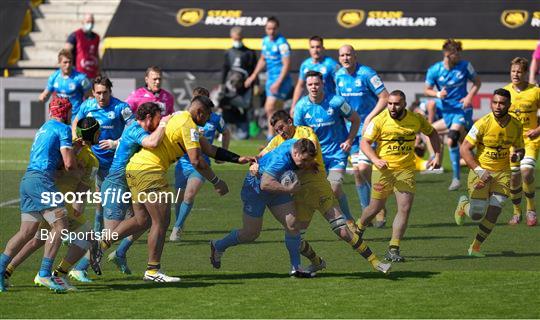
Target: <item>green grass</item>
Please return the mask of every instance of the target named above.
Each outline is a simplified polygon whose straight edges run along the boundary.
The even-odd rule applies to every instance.
[[[181,277],[183,282],[169,285],[146,283],[141,280],[146,261],[146,238],[138,240],[129,252],[129,262],[134,274],[126,277],[117,272],[111,264],[105,264],[103,277],[92,276],[95,280],[91,285],[76,284],[80,292],[58,295],[41,288],[33,288],[32,280],[39,267],[41,250],[19,267],[12,279],[13,287],[6,293],[0,294],[0,318],[119,318],[411,318],[540,318],[538,291],[540,287],[540,229],[524,225],[512,226],[505,225],[511,214],[511,206],[507,205],[496,228],[483,247],[487,258],[471,259],[466,256],[466,250],[478,228],[471,222],[460,228],[453,223],[453,212],[458,196],[466,191],[448,192],[449,173],[437,176],[418,176],[418,190],[406,236],[402,243],[402,252],[408,260],[402,264],[394,264],[393,272],[389,277],[372,272],[368,264],[335,236],[321,217],[316,215],[306,236],[318,253],[327,260],[328,268],[313,279],[288,278],[288,258],[283,242],[283,231],[269,214],[265,215],[264,230],[257,242],[232,248],[224,254],[222,270],[214,271],[209,263],[208,240],[219,238],[241,224],[241,203],[239,195],[245,169],[232,165],[214,166],[231,187],[230,194],[220,199],[207,184],[198,196],[181,243],[166,243],[162,264],[167,273]],[[30,141],[22,139],[2,139],[0,145],[1,203],[18,197],[18,183],[27,164]],[[0,247],[18,230],[20,218],[18,204],[0,207]],[[368,229],[366,236],[373,250],[382,257],[392,230],[387,227],[383,229]],[[352,178],[348,176],[345,184],[351,208],[356,217],[360,212]],[[233,142],[232,149],[241,152],[255,154],[259,142]],[[395,201],[390,198],[388,206],[391,219],[395,210]],[[87,208],[87,213],[91,218],[93,209]]]

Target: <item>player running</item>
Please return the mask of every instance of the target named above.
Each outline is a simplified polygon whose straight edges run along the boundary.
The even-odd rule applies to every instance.
[[[170,241],[179,241],[185,222],[192,209],[195,197],[202,187],[205,181],[204,177],[192,166],[188,156],[184,155],[177,163],[175,167],[175,187],[178,195],[178,191],[183,200],[180,204],[176,203],[175,212],[175,224],[170,235]],[[217,133],[222,134],[222,149],[228,149],[230,141],[231,135],[222,116],[218,113],[212,112],[209,119],[203,127],[198,127],[200,133],[211,145]],[[193,97],[201,95],[209,97],[209,91],[202,87],[198,87],[193,90]],[[209,157],[205,153],[203,157],[210,167],[211,164]]]
[[[48,77],[47,86],[39,96],[39,100],[44,104],[48,99],[51,93],[55,93],[60,97],[65,97],[70,100],[72,107],[72,118],[76,116],[82,103],[84,98],[91,95],[91,91],[90,90],[92,85],[90,81],[84,73],[81,73],[74,69],[73,64],[73,58],[70,51],[63,49],[58,53],[58,62],[61,67]]]
[[[509,115],[508,111],[511,104],[511,93],[505,89],[496,89],[491,101],[491,108],[492,112],[479,119],[473,126],[465,138],[461,146],[463,158],[470,169],[468,178],[469,198],[465,196],[460,197],[454,216],[457,224],[462,225],[466,215],[474,221],[480,221],[479,228],[476,236],[468,250],[468,255],[475,257],[485,257],[479,250],[482,244],[492,231],[501,212],[503,204],[508,199],[511,175],[510,162],[519,162],[524,155],[523,127],[519,120]],[[476,152],[473,156],[472,152],[476,146]]]
[[[49,224],[56,235],[48,239],[49,245],[48,252],[42,261],[39,275],[42,279],[42,284],[51,289],[59,291],[66,290],[54,281],[51,272],[53,262],[61,243],[60,235],[63,230],[68,228],[67,213],[63,203],[56,203],[53,199],[53,195],[59,192],[55,184],[55,176],[58,167],[63,164],[65,171],[72,171],[77,169],[77,164],[72,149],[72,137],[70,128],[67,124],[71,118],[71,104],[68,99],[54,96],[49,105],[50,119],[37,131],[31,148],[29,164],[20,184],[20,192],[21,224],[19,231],[9,240],[4,251],[0,256],[0,292],[6,291],[7,287],[4,285],[6,268],[12,259],[35,234],[38,230],[41,221],[45,221]]]
[[[371,167],[372,164],[365,154],[360,150],[360,142],[364,129],[377,114],[385,109],[388,98],[388,93],[381,79],[373,69],[365,65],[358,63],[355,50],[351,45],[344,45],[339,50],[339,60],[342,68],[337,71],[335,76],[336,88],[336,94],[345,98],[348,104],[357,112],[360,117],[360,127],[351,148],[351,162],[353,166],[356,187],[362,211],[369,205],[370,196]],[[377,227],[383,227],[385,223],[385,215],[384,208],[378,216],[374,225]],[[351,123],[347,123],[349,127]]]
[[[297,104],[294,114],[294,124],[297,126],[310,126],[316,134],[321,144],[323,160],[333,192],[338,200],[342,212],[350,224],[354,224],[354,220],[350,212],[346,195],[342,189],[343,180],[348,156],[354,142],[360,123],[360,119],[356,111],[353,110],[343,97],[325,94],[323,87],[322,73],[314,71],[309,71],[306,75],[306,86],[308,91],[308,95],[303,97]],[[349,120],[351,124],[350,130],[348,131],[345,123],[345,119]]]
[[[292,79],[289,74],[290,68],[290,59],[291,49],[285,37],[278,33],[279,23],[278,19],[274,17],[269,17],[266,22],[265,29],[266,36],[263,38],[261,55],[253,72],[245,81],[245,87],[249,88],[256,79],[259,73],[266,67],[267,73],[267,78],[265,86],[266,100],[264,107],[268,121],[273,113],[277,110],[283,108],[283,103],[291,91],[293,87]],[[271,140],[274,135],[273,129],[269,123],[268,127],[267,140]]]
[[[312,128],[305,126],[294,126],[292,119],[285,111],[281,110],[272,115],[271,122],[277,134],[270,142],[266,148],[258,156],[262,156],[274,149],[288,139],[297,139],[306,138],[313,142],[317,150],[317,155],[315,159],[317,166],[317,171],[300,171],[298,177],[301,182],[300,190],[293,195],[296,213],[295,220],[295,227],[300,230],[302,237],[300,254],[311,260],[311,265],[306,268],[307,272],[313,273],[326,268],[326,262],[317,255],[309,243],[304,239],[303,235],[309,226],[315,211],[319,211],[330,224],[333,231],[343,240],[350,244],[356,251],[370,262],[375,269],[384,273],[388,273],[391,266],[380,262],[367,245],[354,231],[347,227],[347,222],[339,208],[339,204],[333,193],[326,175],[319,141]],[[258,165],[253,163],[252,167]]]
[[[112,83],[107,77],[99,76],[94,79],[92,89],[94,98],[88,99],[82,104],[78,113],[74,118],[72,125],[72,130],[75,134],[78,120],[88,116],[94,117],[101,125],[99,140],[99,145],[92,145],[92,151],[99,161],[99,169],[96,176],[96,191],[100,191],[102,183],[108,173],[114,157],[114,150],[118,145],[118,141],[126,125],[133,119],[133,115],[129,106],[124,102],[112,96]],[[94,230],[99,233],[103,228],[103,216],[101,204],[97,204],[95,214]]]
[[[508,223],[514,225],[520,223],[522,214],[521,205],[522,191],[524,191],[526,202],[526,221],[528,226],[536,226],[537,220],[535,202],[535,167],[540,147],[540,127],[538,119],[538,111],[540,108],[540,89],[534,85],[527,82],[528,61],[524,58],[517,57],[512,60],[510,73],[511,83],[503,88],[510,92],[512,99],[509,113],[521,122],[523,126],[523,135],[525,146],[525,154],[520,163],[516,162],[511,163],[511,168],[512,172],[510,184],[510,194],[513,204],[513,215]]]
[[[375,117],[367,127],[361,141],[361,149],[372,162],[375,168],[372,178],[372,192],[369,206],[365,209],[357,225],[363,233],[367,225],[384,206],[389,195],[394,191],[398,209],[392,225],[392,235],[385,258],[390,261],[401,262],[405,260],[400,253],[400,241],[405,233],[416,189],[415,176],[415,165],[414,148],[417,132],[427,135],[434,150],[434,158],[430,160],[429,167],[438,168],[440,164],[440,142],[438,134],[425,118],[417,113],[406,110],[406,96],[401,90],[394,90],[389,94],[387,109]],[[377,144],[376,151],[373,147],[373,142]]]
[[[126,102],[130,107],[133,113],[135,114],[139,106],[146,102],[154,102],[160,106],[162,117],[174,113],[174,96],[166,90],[161,88],[162,86],[162,70],[156,66],[151,66],[146,69],[144,81],[147,86],[136,89],[130,94],[126,100]]]
[[[301,97],[305,87],[305,77],[308,71],[317,71],[321,73],[323,77],[324,87],[324,91],[328,94],[335,94],[336,89],[335,88],[334,77],[335,73],[339,68],[339,64],[331,57],[324,55],[324,51],[323,38],[319,36],[312,36],[309,40],[309,53],[310,57],[303,61],[300,67],[299,72],[298,80],[295,87],[293,95],[290,113],[292,117],[294,114],[294,109],[296,104]]]
[[[462,50],[461,42],[451,39],[447,39],[443,46],[443,51],[444,57],[443,61],[437,62],[428,69],[425,82],[426,86],[424,91],[426,96],[437,97],[435,101],[438,109],[442,112],[443,119],[437,121],[432,125],[440,132],[448,129],[447,141],[453,173],[453,178],[448,190],[452,191],[457,189],[461,186],[460,179],[460,151],[459,144],[472,124],[472,99],[480,88],[481,82],[471,63],[460,59],[460,53]],[[473,84],[469,92],[467,92],[467,84],[470,80]]]

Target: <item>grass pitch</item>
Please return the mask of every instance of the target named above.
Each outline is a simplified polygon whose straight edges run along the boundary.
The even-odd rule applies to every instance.
[[[338,240],[322,217],[316,215],[306,236],[316,250],[329,264],[315,279],[296,279],[288,277],[288,256],[283,242],[284,232],[269,214],[265,215],[264,230],[256,243],[230,248],[223,257],[221,270],[213,270],[209,262],[208,240],[219,238],[241,225],[242,209],[239,195],[245,169],[234,165],[213,166],[229,184],[231,192],[224,197],[218,197],[209,185],[205,185],[197,198],[191,215],[180,243],[166,243],[162,263],[167,273],[183,278],[180,283],[170,285],[147,283],[141,280],[146,264],[146,239],[145,235],[134,244],[128,254],[129,264],[134,273],[130,276],[121,275],[111,264],[104,263],[104,276],[98,277],[90,273],[95,282],[86,285],[71,282],[79,288],[79,292],[57,295],[43,288],[34,288],[32,280],[39,267],[42,251],[38,252],[17,269],[11,280],[13,285],[7,293],[0,294],[0,318],[302,318],[540,318],[540,258],[540,227],[531,228],[523,224],[516,226],[505,225],[511,214],[511,205],[507,204],[496,228],[483,246],[487,258],[473,259],[466,257],[466,251],[478,228],[471,222],[460,228],[454,224],[453,213],[458,197],[466,192],[463,186],[459,192],[447,192],[450,174],[418,176],[418,190],[406,235],[402,243],[402,252],[408,262],[393,265],[393,272],[388,277],[372,271],[369,265],[346,244]],[[0,139],[0,247],[4,248],[7,241],[18,229],[20,221],[18,204],[9,200],[17,199],[19,180],[26,168],[31,141],[24,139]],[[388,225],[385,229],[368,229],[365,236],[373,250],[382,258],[392,231]],[[345,185],[353,215],[358,218],[360,211],[352,177],[348,176]],[[255,155],[259,141],[232,142],[231,150]],[[391,199],[388,204],[390,220],[395,212],[395,201]],[[94,208],[88,207],[86,212],[91,219]]]

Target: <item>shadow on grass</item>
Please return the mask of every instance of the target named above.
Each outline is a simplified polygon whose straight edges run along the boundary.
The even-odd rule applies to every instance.
[[[408,236],[403,239],[407,241],[414,240],[429,240],[448,239],[461,239],[468,238],[465,236]],[[369,242],[385,242],[390,240],[390,233],[388,237],[371,238],[370,239],[369,234],[364,236],[364,239]]]
[[[83,291],[91,291],[114,290],[142,290],[164,288],[197,288],[214,286],[214,283],[206,282],[184,281],[173,283],[140,282],[120,283],[108,283],[113,280],[106,279],[107,283],[96,282],[78,287]],[[183,281],[186,277],[182,277]],[[233,284],[238,284],[236,283],[230,283]]]
[[[372,272],[346,273],[321,273],[316,276],[321,278],[329,276],[330,277],[342,277],[344,276],[350,279],[386,279],[395,281],[402,280],[410,278],[421,279],[427,279],[431,278],[436,275],[440,274],[440,272],[426,271],[396,271],[386,275],[380,273]]]
[[[478,259],[479,260],[493,258],[499,258],[503,257],[510,258],[514,257],[518,258],[523,257],[540,257],[540,252],[518,253],[511,251],[503,251],[499,253],[485,253],[487,257],[481,258],[471,257],[466,254],[461,255],[441,256],[410,256],[411,259],[426,261],[437,260],[435,261],[448,260],[463,260],[467,259],[470,260],[474,260]]]

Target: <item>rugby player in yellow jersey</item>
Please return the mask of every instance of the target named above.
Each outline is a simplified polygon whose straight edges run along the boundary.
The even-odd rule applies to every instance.
[[[360,143],[361,149],[372,162],[375,168],[372,177],[372,191],[370,203],[358,221],[358,226],[363,233],[367,225],[384,206],[387,198],[391,193],[395,193],[398,210],[392,225],[392,237],[389,244],[389,248],[385,258],[390,261],[403,263],[404,259],[400,253],[400,241],[405,233],[416,188],[415,179],[415,165],[414,146],[417,133],[422,133],[427,136],[434,151],[434,156],[427,165],[435,169],[440,167],[440,142],[438,134],[425,118],[417,113],[406,110],[406,98],[404,93],[398,89],[390,93],[387,104],[387,109],[376,116],[368,126]],[[377,143],[377,149],[373,150],[372,143]]]
[[[300,170],[298,176],[301,186],[299,191],[293,194],[295,209],[296,213],[294,227],[300,231],[302,235],[309,226],[315,211],[319,211],[330,224],[332,229],[340,238],[348,243],[361,255],[371,263],[375,270],[385,273],[390,271],[391,265],[379,261],[376,256],[356,232],[357,228],[355,224],[348,225],[339,207],[339,203],[334,195],[326,175],[319,140],[311,127],[305,126],[294,126],[292,117],[286,112],[280,109],[271,116],[270,123],[277,134],[261,152],[259,158],[274,149],[286,140],[293,138],[297,139],[306,138],[313,142],[317,150],[315,161],[317,165],[316,170]],[[315,253],[311,246],[302,236],[300,253],[311,261],[311,265],[305,271],[313,273],[326,268],[326,262]],[[251,170],[253,170],[257,164],[253,164]]]
[[[469,198],[465,196],[460,197],[454,216],[458,225],[462,225],[466,215],[475,221],[480,221],[478,233],[468,250],[469,256],[480,257],[484,256],[480,251],[480,247],[493,229],[502,210],[502,206],[509,196],[510,178],[511,174],[510,162],[517,162],[523,158],[524,152],[523,129],[520,121],[513,117],[508,112],[511,102],[511,93],[505,89],[496,89],[491,101],[491,108],[492,112],[479,119],[473,126],[467,135],[461,146],[461,154],[470,169],[468,178]],[[474,156],[472,151],[476,146],[476,152]]]
[[[69,192],[75,192],[75,194],[84,193],[94,184],[93,177],[99,165],[97,158],[93,154],[89,146],[98,143],[100,125],[93,117],[87,117],[80,120],[78,124],[77,137],[79,138],[73,144],[73,151],[80,168],[74,172],[66,173],[68,172],[59,171],[56,177],[56,184],[59,192],[65,194]],[[87,221],[84,211],[84,203],[66,203],[66,208],[68,212],[68,231],[81,235],[85,232],[87,237],[73,240],[70,244],[67,253],[53,273],[54,277],[52,279],[67,290],[75,290],[66,279],[67,273],[76,262],[84,256],[90,246],[90,234],[91,228]],[[5,276],[8,280],[13,274],[15,269],[37,250],[45,245],[44,256],[48,256],[50,249],[50,242],[42,238],[42,229],[50,230],[50,226],[46,223],[42,222],[33,239],[28,242],[13,259],[7,267]],[[44,280],[38,273],[33,281],[37,285],[42,285]]]
[[[510,73],[511,83],[503,87],[510,92],[512,98],[509,113],[521,122],[523,126],[523,135],[525,147],[525,154],[523,159],[519,162],[510,163],[512,172],[510,186],[510,195],[513,205],[513,215],[508,224],[514,225],[520,223],[522,214],[521,205],[522,191],[524,192],[526,200],[526,221],[528,226],[535,226],[537,223],[537,219],[535,203],[535,177],[534,177],[536,161],[538,157],[540,146],[540,128],[538,118],[538,111],[540,108],[540,89],[534,85],[527,82],[526,74],[528,69],[528,62],[526,58],[517,57],[512,60]]]
[[[188,111],[180,112],[173,115],[166,125],[165,135],[157,147],[151,150],[144,148],[132,157],[126,168],[126,179],[132,195],[134,217],[121,222],[114,231],[121,238],[140,230],[146,226],[149,216],[152,224],[148,235],[148,265],[143,279],[158,282],[177,282],[181,280],[176,277],[169,277],[160,271],[160,262],[165,240],[165,234],[170,222],[171,193],[167,193],[168,187],[166,176],[169,166],[187,153],[194,168],[205,178],[213,184],[216,191],[220,196],[228,193],[228,185],[216,176],[202,156],[201,145],[199,141],[199,131],[197,126],[204,126],[210,115],[213,107],[212,101],[204,96],[193,97]],[[252,159],[248,157],[241,157],[225,149],[213,147],[213,153],[207,154],[217,160],[239,163],[247,163]],[[98,250],[98,259],[102,256],[104,250],[108,249],[113,242],[109,239],[100,242],[101,250]],[[157,195],[158,201],[153,201]]]

